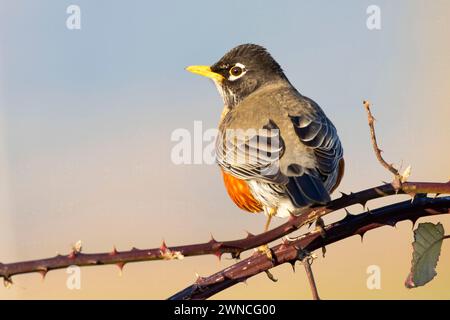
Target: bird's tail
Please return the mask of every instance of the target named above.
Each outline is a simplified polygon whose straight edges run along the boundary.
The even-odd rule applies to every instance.
[[[314,176],[305,173],[300,176],[290,177],[288,183],[286,187],[287,192],[291,200],[295,207],[300,208],[304,207],[308,207],[312,205],[323,205],[327,203],[331,200],[330,196],[323,183],[320,179]]]

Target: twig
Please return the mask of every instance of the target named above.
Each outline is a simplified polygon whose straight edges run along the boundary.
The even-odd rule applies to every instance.
[[[413,201],[405,201],[356,215],[347,215],[344,219],[325,227],[326,237],[322,237],[319,230],[314,231],[289,243],[284,242],[271,248],[274,258],[269,260],[265,254],[258,253],[208,277],[199,278],[197,282],[172,296],[168,299],[174,300],[195,299],[205,299],[238,283],[242,282],[255,275],[287,262],[295,263],[299,255],[299,249],[311,252],[325,246],[355,235],[363,236],[367,231],[387,225],[395,226],[398,221],[409,220],[413,222],[422,217],[450,213],[450,197],[434,198],[425,197],[417,198]]]
[[[140,249],[134,248],[128,251],[118,251],[114,248],[111,252],[96,253],[71,252],[67,255],[59,255],[50,258],[4,264],[0,262],[0,277],[10,280],[15,275],[29,273],[40,273],[43,277],[51,270],[66,268],[71,265],[84,266],[110,265],[115,263],[121,270],[126,263],[159,260],[180,259],[184,257],[211,254],[219,257],[225,253],[229,253],[237,257],[244,251],[269,243],[282,237],[315,220],[320,217],[335,211],[358,203],[364,206],[369,200],[397,194],[397,190],[390,184],[386,184],[355,193],[345,194],[341,197],[330,202],[327,206],[308,209],[304,214],[293,218],[278,227],[258,235],[249,234],[246,238],[228,241],[218,241],[214,239],[204,243],[169,247],[164,243],[158,248],[146,249]],[[450,182],[444,183],[420,182],[408,182],[403,184],[399,193],[413,194],[417,193],[450,194]]]
[[[320,300],[320,299],[315,281],[311,266],[312,264],[312,258],[310,257],[308,257],[304,259],[303,263],[308,279],[309,284],[312,292],[313,298],[315,300]]]
[[[375,130],[374,125],[375,118],[373,116],[371,112],[370,106],[370,102],[366,101],[363,101],[364,106],[367,112],[368,118],[368,123],[370,130],[372,144],[374,152],[377,158],[381,165],[391,172],[396,178],[396,179],[400,179],[401,176],[397,169],[394,168],[392,164],[388,164],[384,159],[381,154],[382,151],[378,146]]]

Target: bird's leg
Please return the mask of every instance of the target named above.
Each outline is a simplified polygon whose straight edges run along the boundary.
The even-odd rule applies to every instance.
[[[275,212],[275,210],[273,209],[269,209],[268,211],[266,224],[265,225],[264,232],[267,232],[269,229],[270,223]]]
[[[272,219],[276,212],[276,209],[274,208],[270,208],[264,207],[264,211],[267,216],[267,220],[265,225],[264,232],[267,232],[269,229],[270,223]],[[272,254],[267,244],[266,244],[264,245],[263,245],[258,248],[258,251],[266,254],[269,259],[272,259]]]

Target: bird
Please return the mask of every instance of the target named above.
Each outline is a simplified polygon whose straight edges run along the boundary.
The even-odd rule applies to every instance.
[[[267,217],[264,231],[268,230],[273,216],[284,218],[301,214],[303,209],[326,204],[330,201],[330,195],[338,186],[342,180],[345,167],[342,145],[336,128],[319,105],[313,100],[303,95],[291,84],[280,65],[264,47],[256,44],[243,44],[235,47],[229,51],[212,66],[196,65],[186,67],[187,71],[212,79],[223,100],[223,108],[220,118],[215,146],[216,161],[221,170],[225,187],[230,198],[239,208],[252,213],[264,213]]]

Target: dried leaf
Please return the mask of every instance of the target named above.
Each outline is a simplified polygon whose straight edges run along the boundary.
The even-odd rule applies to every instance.
[[[76,253],[80,253],[82,250],[82,241],[80,240],[78,240],[72,247],[73,252]]]
[[[411,271],[405,282],[405,286],[408,288],[413,288],[424,285],[432,280],[437,274],[435,269],[439,258],[442,244],[444,237],[444,229],[441,223],[436,224],[428,223],[421,223],[416,230],[414,230],[413,254]]]
[[[184,259],[184,255],[179,251],[173,251],[167,248],[163,251],[164,250],[160,250],[161,255],[164,260],[180,260]]]
[[[400,179],[402,183],[406,182],[409,177],[410,177],[411,173],[411,165],[409,165],[403,172],[401,175]]]

